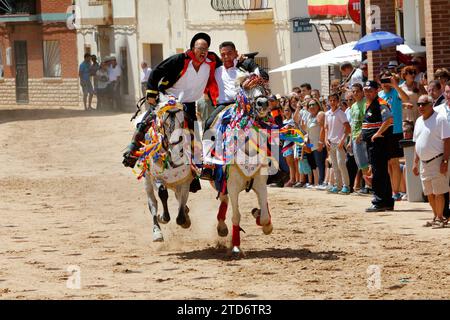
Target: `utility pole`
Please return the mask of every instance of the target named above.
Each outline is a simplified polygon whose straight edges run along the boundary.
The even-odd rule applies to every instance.
[[[360,22],[361,20],[361,38],[365,36],[367,32],[366,29],[366,11],[365,0],[360,0],[360,13],[361,17]],[[367,54],[366,52],[362,52],[362,60],[360,61],[363,61],[367,59]]]

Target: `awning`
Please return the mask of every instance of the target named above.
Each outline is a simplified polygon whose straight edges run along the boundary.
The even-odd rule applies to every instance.
[[[308,10],[310,16],[340,16],[342,17],[347,16],[348,10],[348,0],[308,0]]]
[[[427,52],[426,51],[426,47],[424,46],[412,45],[406,44],[401,45],[397,46],[397,51],[401,52],[401,53],[406,55],[415,54],[419,54]]]
[[[272,73],[286,71],[323,66],[330,65],[336,65],[341,64],[345,62],[361,62],[361,52],[353,50],[353,49],[357,41],[341,45],[330,51],[323,52],[287,65],[281,67],[273,70],[268,73]]]

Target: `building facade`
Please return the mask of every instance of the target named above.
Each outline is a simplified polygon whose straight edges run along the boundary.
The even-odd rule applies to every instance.
[[[0,6],[0,106],[20,106],[24,105],[48,107],[75,107],[79,105],[79,92],[76,44],[76,32],[68,27],[67,22],[71,15],[72,0],[2,0]]]
[[[314,39],[314,32],[310,31],[294,33],[292,19],[298,17],[307,17],[307,1],[285,0],[254,0],[236,1],[216,0],[212,1],[198,0],[170,1],[148,0],[139,0],[138,5],[138,35],[139,43],[138,47],[140,60],[145,60],[153,67],[166,58],[173,54],[185,51],[188,47],[192,36],[199,32],[207,32],[212,38],[210,50],[218,53],[220,43],[226,41],[233,41],[240,53],[259,52],[255,59],[264,68],[268,70],[277,68],[288,63],[310,56],[319,52],[319,44]],[[270,84],[273,92],[282,94],[289,93],[293,87],[308,81],[317,87],[320,82],[320,68],[270,74]]]
[[[75,3],[79,11],[79,26],[77,26],[77,34],[78,62],[81,63],[85,53],[95,54],[100,62],[109,56],[115,57],[122,71],[120,91],[121,89],[122,109],[132,109],[140,95],[139,72],[140,74],[137,44],[137,27],[138,23],[137,16],[137,0],[129,0],[125,1],[121,0],[76,0]]]

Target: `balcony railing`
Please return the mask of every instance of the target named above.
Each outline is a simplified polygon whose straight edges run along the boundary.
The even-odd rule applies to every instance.
[[[32,14],[30,15],[36,14],[36,0],[0,0],[0,15],[15,15]]]
[[[211,6],[214,10],[222,12],[227,11],[247,11],[260,10],[271,9],[267,6],[269,5],[269,0],[211,0]]]

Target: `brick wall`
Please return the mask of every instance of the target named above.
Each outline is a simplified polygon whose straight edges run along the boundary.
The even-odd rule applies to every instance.
[[[29,79],[29,105],[40,107],[52,108],[69,107],[80,107],[80,93],[79,82],[77,78],[72,79],[62,79],[58,80],[38,79]],[[0,81],[0,106],[17,106],[16,99],[15,79],[5,79]]]
[[[438,68],[443,67],[450,69],[450,1],[446,0],[425,0],[424,6],[426,21],[425,27],[426,37],[427,57],[428,79],[430,80],[434,79],[434,73]]]
[[[37,12],[40,13],[65,13],[68,7],[72,5],[72,0],[38,0],[36,4],[37,6]]]
[[[365,0],[366,8],[370,8],[371,5],[378,6],[380,9],[380,18],[381,30],[390,32],[396,34],[395,19],[395,1],[391,0]],[[372,51],[368,52],[369,70],[369,79],[375,79],[378,74],[380,73],[382,66],[387,66],[390,60],[396,60],[396,47],[392,47],[382,50],[376,51]],[[367,29],[367,34],[373,31],[368,29]],[[369,17],[365,18],[369,20]]]

